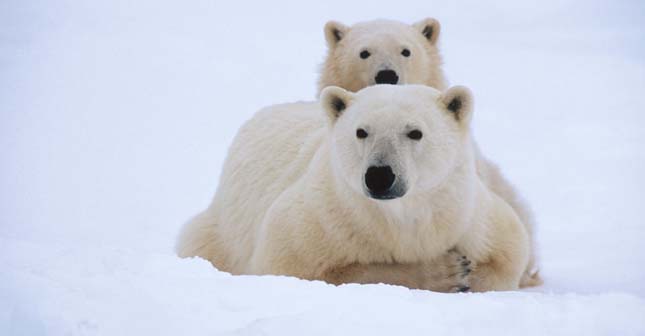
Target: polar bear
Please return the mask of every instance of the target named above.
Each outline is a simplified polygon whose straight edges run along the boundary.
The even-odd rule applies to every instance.
[[[447,86],[442,67],[443,61],[438,47],[438,43],[441,27],[437,19],[427,18],[411,25],[389,20],[377,20],[358,23],[350,27],[335,21],[328,22],[323,29],[328,48],[328,52],[323,64],[318,84],[319,91],[328,86],[338,86],[353,92],[375,84],[424,84],[442,91]],[[522,287],[538,285],[542,283],[537,270],[535,243],[533,237],[534,220],[531,210],[523,199],[494,163],[484,157],[476,146],[477,169],[485,184],[512,207],[525,225],[531,239],[531,257],[522,283]]]
[[[431,17],[411,25],[389,20],[377,20],[358,23],[350,27],[335,21],[328,22],[323,29],[328,48],[328,52],[321,69],[318,85],[319,92],[327,86],[338,86],[353,92],[374,84],[424,84],[443,91],[446,87],[446,81],[442,69],[443,61],[437,45],[440,31],[440,23]]]
[[[529,236],[512,208],[485,185],[477,173],[475,148],[469,128],[472,108],[472,95],[464,87],[455,87],[444,92],[422,85],[376,85],[355,93],[336,87],[329,87],[320,95],[322,108],[310,108],[311,104],[289,104],[273,106],[259,112],[241,128],[232,145],[225,163],[216,195],[210,207],[187,224],[180,235],[177,249],[180,256],[200,256],[209,260],[219,269],[236,274],[266,274],[287,275],[336,283],[386,283],[442,291],[460,291],[470,289],[461,285],[458,279],[446,280],[451,273],[469,273],[469,287],[474,291],[517,289],[529,257]],[[450,267],[445,251],[458,251],[467,255],[473,264],[463,261],[464,269]]]

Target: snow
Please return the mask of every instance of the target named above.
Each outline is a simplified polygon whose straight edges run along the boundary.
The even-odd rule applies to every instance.
[[[413,334],[644,335],[645,331],[645,253],[641,247],[645,232],[642,210],[645,196],[645,133],[642,126],[645,121],[645,5],[636,1],[443,2],[371,1],[369,6],[338,1],[306,2],[137,1],[84,2],[6,0],[0,3],[0,335],[263,334],[341,335],[346,334]],[[285,277],[229,276],[200,259],[184,260],[173,256],[175,235],[184,221],[207,205],[214,192],[225,152],[240,124],[264,105],[314,98],[317,67],[325,52],[322,27],[329,18],[348,23],[381,17],[413,22],[427,16],[437,17],[442,24],[441,46],[450,83],[467,85],[476,95],[474,132],[483,151],[497,162],[532,203],[540,225],[538,235],[545,286],[517,292],[474,294],[440,294],[384,285],[331,285]]]

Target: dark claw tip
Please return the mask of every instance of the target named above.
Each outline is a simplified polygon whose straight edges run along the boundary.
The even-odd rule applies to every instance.
[[[458,288],[458,292],[466,292],[470,290],[470,287],[468,286],[462,286],[464,287],[460,287]]]

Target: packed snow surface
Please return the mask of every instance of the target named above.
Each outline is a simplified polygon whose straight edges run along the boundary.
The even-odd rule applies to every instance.
[[[345,1],[242,2],[206,1],[5,1],[0,2],[0,335],[336,335],[359,334],[382,335],[645,335],[645,176],[645,3],[634,1],[486,1],[378,1],[350,3]],[[333,285],[275,276],[232,276],[199,259],[177,259],[172,250],[178,229],[189,217],[207,206],[214,192],[226,151],[239,126],[261,107],[277,103],[315,99],[316,72],[325,52],[322,25],[331,18],[348,24],[383,17],[412,23],[431,15],[442,22],[441,43],[449,82],[469,86],[476,96],[474,132],[485,154],[497,162],[532,204],[539,223],[538,237],[544,286],[517,292],[442,294],[384,285]]]

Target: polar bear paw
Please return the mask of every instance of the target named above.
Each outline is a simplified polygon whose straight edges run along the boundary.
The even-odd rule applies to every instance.
[[[469,281],[470,275],[472,271],[471,262],[466,256],[454,251],[453,259],[456,256],[455,271],[454,276],[458,286],[452,288],[451,292],[467,292],[470,290]]]
[[[427,266],[427,270],[426,287],[432,291],[457,293],[458,292],[468,292],[470,289],[470,275],[472,271],[471,262],[466,256],[454,249],[451,249],[443,255],[439,257]]]

